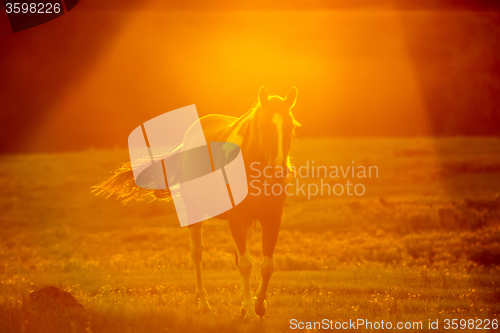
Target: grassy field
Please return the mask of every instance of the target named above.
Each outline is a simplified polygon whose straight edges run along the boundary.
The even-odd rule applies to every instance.
[[[498,319],[500,312],[500,138],[407,139],[299,139],[293,146],[294,163],[298,167],[314,161],[315,165],[339,166],[360,165],[378,167],[378,178],[350,179],[353,183],[363,183],[366,189],[364,196],[293,196],[288,199],[276,254],[277,269],[271,281],[267,315],[259,323],[244,323],[239,318],[240,296],[239,274],[234,264],[234,247],[226,222],[213,220],[205,223],[205,279],[213,314],[196,315],[195,276],[189,254],[188,232],[179,226],[173,204],[132,202],[125,206],[113,199],[105,200],[90,193],[90,187],[106,178],[128,158],[127,150],[89,151],[59,154],[0,155],[0,332],[205,332],[290,331],[290,320],[319,321],[325,318],[339,322],[359,319],[389,322],[422,322],[425,330],[429,320],[439,320],[440,330],[444,329],[444,319]],[[73,294],[86,310],[36,311],[25,305],[29,292],[52,284]],[[255,260],[252,289],[256,291],[261,256],[259,232],[252,239],[250,250]],[[306,184],[320,182],[317,178],[299,179]],[[345,183],[346,179],[325,179],[330,183]]]

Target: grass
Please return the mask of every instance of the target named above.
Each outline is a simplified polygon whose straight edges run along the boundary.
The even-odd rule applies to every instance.
[[[267,314],[259,323],[243,323],[239,317],[240,290],[239,277],[234,262],[234,248],[226,222],[209,220],[205,227],[205,279],[213,314],[200,316],[195,313],[195,278],[189,254],[188,232],[179,227],[172,204],[133,202],[125,206],[114,200],[93,197],[89,191],[90,186],[102,180],[128,158],[125,150],[93,151],[58,154],[6,155],[0,157],[0,332],[206,332],[289,331],[291,319],[307,321],[360,319],[427,323],[429,319],[498,318],[500,311],[500,292],[497,285],[500,280],[500,232],[498,194],[500,190],[500,140],[492,138],[414,139],[304,139],[294,143],[294,162],[298,166],[314,159],[316,165],[375,165],[379,167],[379,178],[362,179],[367,191],[364,196],[316,196],[308,200],[303,195],[288,198],[276,254],[277,269],[271,282]],[[55,285],[73,294],[86,311],[34,311],[26,307],[26,299],[31,291],[49,285]],[[256,262],[252,279],[252,290],[257,289],[260,258],[260,236],[257,232],[249,248]],[[306,184],[319,179],[305,179]]]

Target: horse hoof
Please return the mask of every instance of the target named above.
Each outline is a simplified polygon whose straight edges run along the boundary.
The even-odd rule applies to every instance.
[[[198,314],[208,314],[212,312],[212,310],[208,303],[202,304],[204,303],[200,303],[196,312]]]
[[[255,312],[255,306],[253,300],[252,301],[247,303],[242,306],[240,311],[241,313],[241,318],[245,321],[251,321],[260,320],[260,318]]]
[[[265,314],[267,303],[265,299],[263,302],[260,302],[256,299],[258,298],[254,298],[255,306],[255,312],[259,317],[263,317]]]
[[[248,322],[252,321],[256,321],[260,320],[260,318],[256,313],[246,312],[246,314],[244,316],[243,320]]]

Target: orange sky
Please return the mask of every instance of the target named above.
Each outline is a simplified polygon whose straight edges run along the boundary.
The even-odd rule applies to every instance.
[[[15,142],[3,140],[4,144],[35,151],[96,147],[125,146],[128,133],[139,124],[164,112],[190,104],[196,104],[200,115],[218,113],[239,116],[249,109],[256,100],[259,87],[265,85],[270,93],[284,95],[294,84],[298,89],[298,100],[294,111],[297,119],[304,125],[299,135],[363,136],[370,135],[432,135],[428,93],[422,82],[421,70],[416,63],[408,30],[426,31],[425,26],[412,24],[423,13],[365,9],[361,10],[267,11],[169,11],[147,8],[118,12],[95,12],[89,4],[80,4],[65,16],[39,27],[10,36],[0,36],[10,50],[0,58],[2,67],[8,71],[9,82],[3,82],[4,91],[12,90],[0,97],[7,121],[19,126],[23,135]],[[14,114],[23,114],[31,116],[22,118],[26,125]],[[30,91],[28,95],[21,93],[22,89]]]

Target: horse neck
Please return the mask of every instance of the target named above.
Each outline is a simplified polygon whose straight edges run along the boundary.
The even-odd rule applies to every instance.
[[[255,162],[259,162],[262,167],[266,166],[266,159],[264,153],[264,145],[266,141],[266,137],[262,135],[262,131],[259,130],[259,121],[257,115],[260,109],[260,105],[258,105],[252,109],[243,116],[242,133],[243,131],[243,141],[241,149],[242,149],[244,156],[248,156],[248,164]]]

